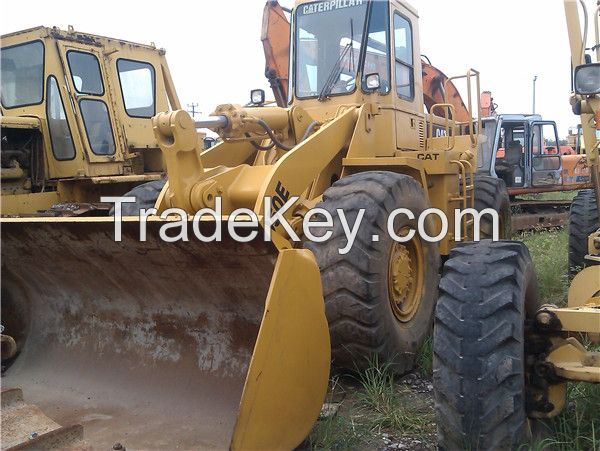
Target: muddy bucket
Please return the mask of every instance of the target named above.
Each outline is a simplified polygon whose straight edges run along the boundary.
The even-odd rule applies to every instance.
[[[59,425],[82,425],[85,442],[93,449],[111,449],[117,441],[129,449],[292,449],[306,437],[317,417],[326,392],[330,358],[329,341],[318,268],[311,253],[304,250],[279,251],[261,238],[248,243],[238,243],[228,236],[221,242],[203,243],[192,237],[189,242],[164,243],[157,232],[164,222],[149,221],[146,242],[140,242],[138,221],[123,222],[121,243],[114,240],[114,224],[110,218],[2,219],[2,323],[5,335],[15,338],[19,352],[9,363],[2,379],[3,387],[21,388],[26,402],[33,404]],[[2,448],[26,442],[33,426],[25,418],[15,418],[3,411]]]

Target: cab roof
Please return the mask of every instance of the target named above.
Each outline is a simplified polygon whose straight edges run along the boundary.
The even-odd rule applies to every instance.
[[[1,35],[0,38],[2,40],[9,38],[14,42],[20,35],[24,42],[36,37],[53,38],[59,40],[78,42],[84,44],[103,46],[109,45],[112,43],[117,43],[123,45],[129,45],[133,47],[142,48],[150,50],[155,50],[164,54],[165,49],[157,49],[153,42],[150,45],[138,43],[116,38],[113,38],[76,31],[73,27],[69,26],[68,30],[63,30],[57,27],[38,26]]]

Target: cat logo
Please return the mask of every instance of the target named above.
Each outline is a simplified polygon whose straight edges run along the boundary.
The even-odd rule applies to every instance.
[[[420,153],[422,154],[417,154],[417,158],[424,161],[437,161],[439,157],[440,154],[438,153]]]

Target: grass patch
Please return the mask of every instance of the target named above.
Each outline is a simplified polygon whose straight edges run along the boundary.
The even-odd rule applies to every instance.
[[[568,269],[568,237],[566,229],[553,229],[553,230],[537,232],[525,232],[517,235],[513,238],[522,241],[526,244],[532,256],[535,265],[540,291],[540,295],[544,303],[551,303],[562,307],[566,301],[569,284]]]
[[[416,367],[421,376],[429,379],[433,376],[433,337],[430,335],[423,344],[420,349],[416,357]]]
[[[404,437],[430,437],[434,435],[434,413],[430,406],[408,388],[396,381],[390,365],[380,363],[376,357],[372,357],[366,370],[359,372],[350,379],[355,383],[351,386],[345,384],[348,394],[336,413],[318,422],[302,449],[308,448],[317,450],[379,449],[384,436],[399,438]],[[327,402],[332,402],[342,389],[336,379],[331,384]]]
[[[363,426],[355,422],[351,415],[344,413],[337,413],[318,422],[309,437],[308,442],[310,449],[317,450],[341,450],[358,449],[366,432]]]
[[[544,442],[554,449],[558,449],[566,451],[600,451],[600,418],[598,410],[600,403],[600,385],[586,383],[568,384],[567,399],[567,407],[559,416],[546,422],[547,426],[551,429],[553,437]]]
[[[367,431],[365,427],[354,420],[351,409],[344,409],[341,406],[336,413],[319,420],[307,440],[307,444],[310,449],[317,450],[341,450],[356,449],[360,446]],[[340,385],[338,377],[331,380],[328,395],[326,402],[331,403],[337,398],[339,393],[344,391]]]
[[[598,406],[600,406],[600,386],[586,383],[568,383],[567,388],[567,406],[563,412],[555,418],[544,421],[543,425],[547,428],[547,435],[552,436],[531,447],[535,450],[550,449],[581,451],[585,450],[600,451],[600,418]],[[557,229],[548,231],[526,232],[518,235],[514,238],[523,241],[529,249],[535,264],[537,276],[540,288],[540,295],[544,303],[551,303],[561,306],[565,305],[570,282],[568,275],[568,234],[566,229]]]
[[[363,389],[357,394],[358,404],[369,412],[368,419],[371,430],[386,430],[404,433],[425,433],[433,420],[433,413],[412,402],[407,402],[407,392],[403,392],[401,387],[396,384],[389,364],[381,364],[375,356],[369,367],[358,376]]]

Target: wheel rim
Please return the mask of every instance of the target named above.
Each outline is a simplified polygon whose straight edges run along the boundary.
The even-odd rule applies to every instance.
[[[416,235],[411,240],[405,243],[393,242],[391,249],[389,261],[388,280],[388,288],[390,305],[395,316],[400,322],[407,322],[411,320],[418,310],[422,298],[424,277],[422,269],[423,267],[423,251],[420,240]],[[401,230],[398,236],[407,236],[409,229],[406,228]]]

